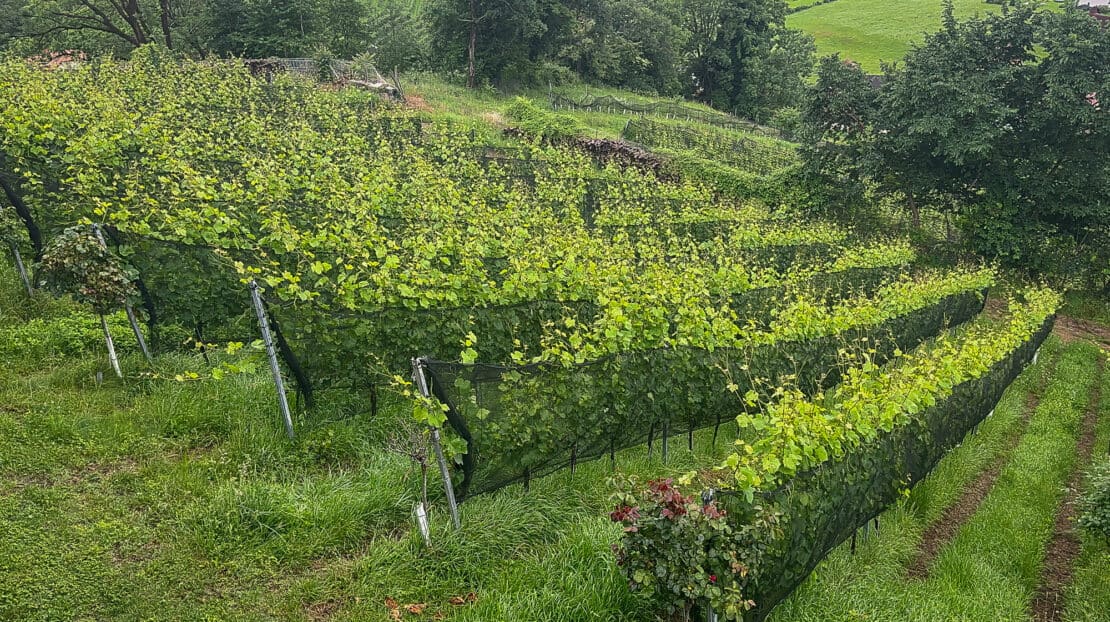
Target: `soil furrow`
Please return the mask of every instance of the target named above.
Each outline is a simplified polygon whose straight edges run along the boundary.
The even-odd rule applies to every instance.
[[[998,454],[993,463],[966,487],[959,499],[945,510],[943,514],[926,528],[914,559],[907,568],[907,576],[912,579],[924,580],[928,578],[931,565],[946,545],[955,538],[963,524],[971,518],[992,489],[1001,472],[1024,435],[1029,423],[1039,404],[1040,396],[1044,391],[1051,374],[1047,373],[1042,377],[1037,389],[1026,396],[1026,403],[1019,427],[1010,436],[1005,446]]]
[[[1056,622],[1063,619],[1064,593],[1072,578],[1075,562],[1081,551],[1081,543],[1075,528],[1076,511],[1076,501],[1084,467],[1088,464],[1095,444],[1101,393],[1101,378],[1105,371],[1104,362],[1100,359],[1098,373],[1091,392],[1090,401],[1084,417],[1077,447],[1077,459],[1075,468],[1068,482],[1066,495],[1056,515],[1052,537],[1048,545],[1036,594],[1032,603],[1032,617],[1035,622]]]

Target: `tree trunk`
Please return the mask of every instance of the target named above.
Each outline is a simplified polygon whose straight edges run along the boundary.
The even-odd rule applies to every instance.
[[[35,222],[33,216],[14,185],[9,182],[0,174],[0,185],[9,201],[14,208],[26,227],[33,251],[35,262],[41,261],[43,253],[43,240],[41,231]]]
[[[916,202],[914,195],[911,192],[908,196],[908,201],[912,216],[912,222],[915,230],[920,230],[921,226],[921,219],[920,208]]]
[[[160,0],[160,21],[166,47],[172,50],[173,48],[171,28],[170,19],[171,21],[171,13],[170,0]]]
[[[469,11],[470,15],[469,28],[467,80],[467,87],[473,90],[476,86],[476,69],[475,64],[477,29],[476,0],[470,0],[469,5]]]

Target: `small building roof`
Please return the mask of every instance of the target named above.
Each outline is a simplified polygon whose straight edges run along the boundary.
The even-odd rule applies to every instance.
[[[1110,0],[1077,0],[1077,7],[1110,7]]]

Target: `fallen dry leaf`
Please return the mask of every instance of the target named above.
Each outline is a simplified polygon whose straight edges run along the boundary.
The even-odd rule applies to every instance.
[[[447,601],[451,604],[457,606],[465,604],[469,602],[474,602],[477,600],[477,596],[475,592],[470,592],[463,596],[454,596]]]
[[[409,613],[417,615],[421,614],[426,609],[427,605],[423,603],[417,603],[405,605],[405,608]]]
[[[402,620],[402,615],[397,601],[388,597],[385,600],[385,604],[389,611],[390,619],[396,622]]]

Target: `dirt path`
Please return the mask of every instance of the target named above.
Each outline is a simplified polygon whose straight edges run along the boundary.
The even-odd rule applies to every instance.
[[[1061,314],[1057,317],[1054,328],[1053,333],[1067,343],[1080,339],[1086,339],[1094,342],[1102,347],[1110,347],[1110,327],[1088,320]],[[988,317],[999,320],[1007,315],[1007,300],[993,295],[989,295],[984,306],[984,314]]]
[[[1088,339],[1103,347],[1110,347],[1110,327],[1087,320],[1060,315],[1057,319],[1053,332],[1066,342],[1082,339]]]
[[[1100,358],[1098,374],[1092,390],[1089,404],[1082,423],[1081,434],[1078,442],[1076,467],[1069,479],[1065,498],[1057,512],[1052,538],[1046,549],[1046,557],[1042,569],[1038,588],[1032,604],[1032,617],[1035,622],[1056,622],[1063,619],[1064,592],[1071,583],[1075,561],[1081,553],[1081,543],[1075,528],[1076,503],[1083,470],[1090,460],[1096,437],[1102,376],[1105,372],[1105,365]]]
[[[907,576],[912,579],[923,580],[928,578],[931,565],[946,545],[955,538],[963,524],[971,518],[992,489],[1004,466],[1008,463],[1013,452],[1024,435],[1029,423],[1039,404],[1039,395],[1044,389],[1044,381],[1037,391],[1028,393],[1020,425],[1012,434],[991,465],[966,487],[958,500],[947,508],[942,515],[927,527],[918,546],[917,555],[907,568]]]

